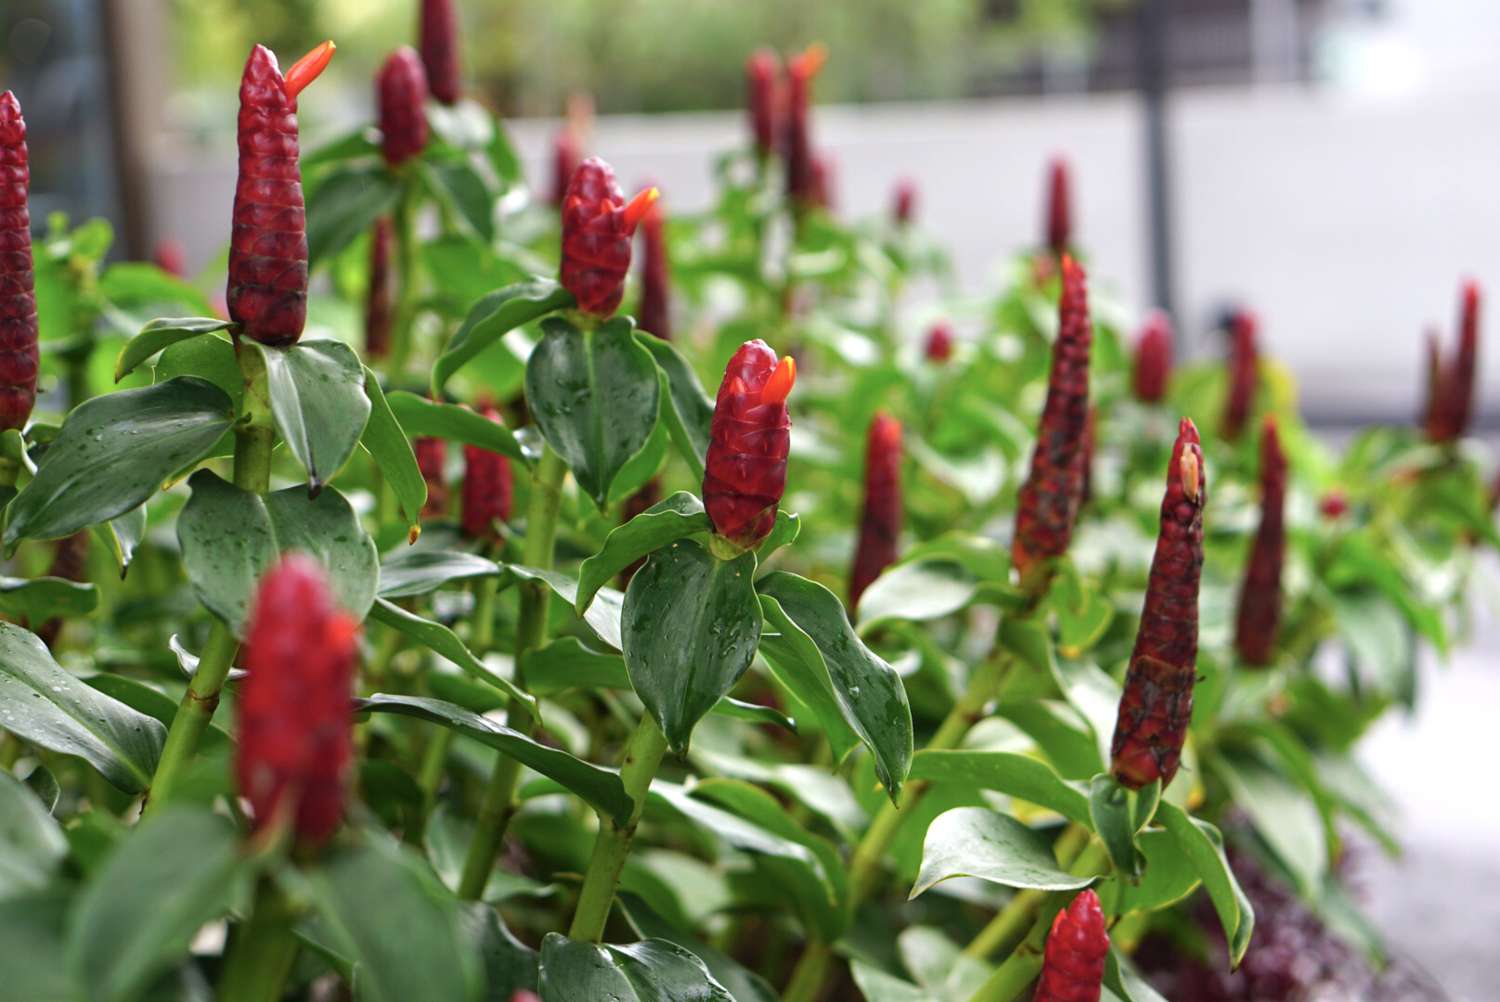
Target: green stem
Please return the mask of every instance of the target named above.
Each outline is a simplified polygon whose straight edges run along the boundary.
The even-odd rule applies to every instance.
[[[402,191],[393,214],[393,226],[396,249],[398,293],[395,305],[389,371],[391,378],[398,381],[404,373],[413,347],[413,331],[416,309],[416,255],[417,245],[414,209],[416,184],[414,178],[408,177],[403,180]]]
[[[520,766],[515,760],[501,754],[479,807],[474,837],[465,860],[458,890],[460,898],[473,901],[481,895],[511,815]],[[561,503],[561,488],[568,469],[564,460],[550,448],[545,448],[532,479],[526,534],[522,551],[523,565],[539,569],[550,569],[553,563],[554,540]],[[524,687],[524,660],[527,653],[539,647],[546,635],[549,588],[543,581],[525,581],[520,584],[520,602],[515,650],[515,683]],[[512,727],[525,723],[526,711],[513,705],[508,714],[508,722]]]
[[[499,577],[488,577],[480,580],[475,587],[475,603],[473,615],[473,630],[470,640],[471,650],[481,658],[492,648],[494,641],[495,608],[499,589]],[[419,786],[423,793],[423,819],[430,817],[454,735],[454,731],[444,728],[434,734],[425,751],[419,774]]]
[[[623,824],[601,816],[599,829],[569,933],[570,939],[597,942],[603,934],[619,879],[644,808],[649,787],[666,750],[666,739],[650,715],[644,714],[627,747],[620,771],[620,778],[633,804],[629,817]]]
[[[1017,892],[1006,905],[963,950],[963,955],[983,960],[1011,946],[1025,931],[1046,896],[1045,892],[1033,888]],[[1058,840],[1055,850],[1058,861],[1064,867],[1071,867],[1088,841],[1090,832],[1083,826],[1075,823],[1068,826]]]
[[[240,930],[230,950],[221,979],[218,996],[219,1002],[277,1002],[282,996],[282,989],[295,959],[298,943],[291,930],[295,911],[269,876],[260,878],[249,921]]]
[[[782,1002],[811,1002],[818,997],[828,974],[832,958],[831,948],[826,942],[815,940],[806,947],[793,970],[791,977],[782,996]]]

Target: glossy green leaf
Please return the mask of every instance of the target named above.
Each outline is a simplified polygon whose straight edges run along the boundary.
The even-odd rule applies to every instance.
[[[148,527],[147,504],[143,504],[105,523],[97,523],[94,527],[95,535],[107,546],[123,578],[134,557],[136,549],[144,539]]]
[[[911,778],[933,782],[959,784],[967,788],[993,790],[1055,811],[1072,821],[1091,827],[1088,796],[1076,786],[1061,779],[1051,767],[1036,758],[1012,752],[929,749],[917,752],[912,761]]]
[[[427,484],[418,466],[412,445],[392,411],[374,372],[365,366],[364,388],[370,404],[369,416],[361,440],[385,482],[390,485],[409,527],[409,538],[413,543],[419,530],[421,512],[427,500]]]
[[[341,469],[359,442],[371,413],[371,401],[365,390],[365,369],[349,345],[333,340],[303,340],[284,348],[268,347],[255,342],[245,342],[259,350],[266,366],[271,408],[280,436],[308,473],[310,492],[315,493]]]
[[[668,342],[644,332],[638,332],[636,337],[652,355],[665,381],[665,391],[663,415],[674,443],[688,462],[694,479],[702,480],[714,407],[714,401],[705,391],[692,368],[677,349]]]
[[[649,940],[626,945],[602,945],[573,941],[554,931],[542,941],[539,981],[542,1002],[737,1002],[712,976],[701,960],[683,948],[663,940]]]
[[[1220,757],[1213,759],[1215,768],[1233,795],[1236,803],[1248,814],[1253,825],[1288,870],[1304,894],[1312,896],[1321,885],[1328,866],[1328,852],[1322,819],[1311,795],[1278,772],[1249,757]]]
[[[21,738],[61,754],[77,756],[88,762],[113,784],[128,792],[139,792],[149,784],[165,739],[165,729],[156,721],[97,691],[58,665],[39,638],[16,625],[0,622],[0,727]]]
[[[704,965],[712,976],[723,985],[736,1002],[776,1002],[778,996],[772,987],[759,975],[747,969],[732,958],[689,934],[672,926],[652,909],[639,896],[628,893],[620,893],[618,900],[627,918],[638,934],[649,939],[667,941],[695,955]]]
[[[893,800],[897,795],[910,767],[913,748],[913,727],[909,703],[899,675],[860,640],[848,620],[843,605],[831,591],[813,581],[785,572],[773,572],[762,577],[755,587],[760,594],[773,599],[782,614],[811,640],[823,662],[823,669],[843,718],[874,754],[877,774]],[[785,622],[775,624],[785,632]]]
[[[380,566],[379,597],[390,599],[415,596],[429,593],[448,584],[489,576],[497,576],[503,572],[503,566],[478,554],[461,551],[403,547],[385,559]]]
[[[115,366],[114,380],[118,382],[140,365],[162,350],[175,343],[197,337],[203,334],[226,330],[233,326],[232,322],[215,318],[199,317],[155,319],[146,324],[138,334],[129,340],[121,350]]]
[[[562,785],[599,810],[623,823],[629,815],[632,804],[616,773],[583,761],[559,749],[544,745],[521,733],[487,718],[440,700],[421,697],[378,694],[358,702],[359,709],[375,712],[397,713],[433,722],[479,741]]]
[[[649,508],[626,523],[611,531],[599,552],[586,559],[579,568],[579,583],[575,607],[581,615],[588,607],[598,589],[632,564],[665,545],[694,533],[710,531],[711,526],[701,501],[692,492],[680,491]]]
[[[1166,831],[1152,830],[1141,833],[1136,844],[1142,856],[1142,875],[1136,884],[1113,877],[1100,892],[1110,913],[1123,915],[1132,911],[1154,911],[1171,905],[1187,897],[1201,883],[1196,868],[1179,847],[1174,837]]]
[[[1121,1002],[1169,1002],[1138,974],[1117,948],[1112,945],[1107,957],[1104,984],[1105,989],[1110,992]]]
[[[860,736],[845,719],[843,707],[834,693],[823,656],[811,638],[793,623],[775,600],[763,594],[760,599],[764,620],[773,628],[762,635],[759,651],[770,666],[773,676],[799,705],[806,707],[818,730],[829,743],[835,763],[842,763],[850,752],[861,743]]]
[[[1250,942],[1254,923],[1253,909],[1247,897],[1239,885],[1224,853],[1222,836],[1213,825],[1189,816],[1180,808],[1168,801],[1158,805],[1157,819],[1176,841],[1179,849],[1192,863],[1210,897],[1230,947],[1231,966],[1238,966]]]
[[[612,588],[600,588],[582,618],[601,640],[617,650],[622,648],[622,611],[624,595]],[[511,564],[506,566],[507,572],[517,578],[543,582],[560,598],[570,606],[576,606],[577,581],[565,573]]]
[[[306,210],[306,220],[309,268],[314,270],[335,257],[360,235],[368,231],[379,217],[392,211],[401,193],[400,183],[383,162],[345,162],[315,176],[309,185]]]
[[[939,998],[969,999],[987,979],[991,969],[984,961],[967,955],[939,929],[929,926],[911,926],[902,931],[897,938],[897,945],[903,965],[930,994]]]
[[[68,853],[67,840],[48,808],[31,789],[7,771],[0,769],[0,900],[43,889]]]
[[[54,616],[71,617],[86,615],[98,606],[98,591],[92,584],[53,577],[25,579],[0,576],[0,611],[17,618],[25,617],[39,623]]]
[[[227,913],[247,885],[252,863],[240,850],[239,834],[228,820],[202,809],[174,806],[144,821],[109,857],[84,890],[70,919],[68,954],[87,989],[87,997],[100,1002],[123,1002],[140,997],[158,973],[186,957],[193,937],[203,924]]]
[[[546,315],[575,305],[573,296],[554,281],[539,278],[497,290],[476,303],[433,367],[432,388],[434,396],[440,395],[447,381],[466,363],[512,330]]]
[[[310,499],[300,486],[261,496],[224,481],[209,470],[201,470],[188,481],[193,493],[179,516],[177,526],[184,567],[200,601],[239,633],[244,627],[261,578],[283,553],[297,551],[312,557],[325,567],[337,604],[362,621],[374,600],[379,568],[375,544],[364,531],[348,502],[337,490],[329,489]]]
[[[4,989],[8,998],[23,1002],[78,1002],[83,996],[65,954],[63,929],[70,898],[59,886],[47,890],[10,899],[0,899],[0,970],[5,973]]]
[[[1132,799],[1128,791],[1117,783],[1109,774],[1102,774],[1093,778],[1090,788],[1089,803],[1093,828],[1105,846],[1116,873],[1133,882],[1140,877],[1141,859],[1135,844],[1136,829],[1132,808]]]
[[[941,881],[962,876],[973,877],[1010,887],[1049,890],[1075,890],[1088,886],[1096,879],[1091,876],[1075,876],[1058,867],[1048,839],[1010,816],[980,807],[966,807],[947,811],[936,818],[929,827],[924,840],[921,867],[910,897],[916,897]]]
[[[502,424],[466,407],[436,402],[406,391],[393,391],[387,398],[393,413],[407,434],[412,437],[430,436],[486,449],[530,465],[539,458],[540,452],[534,441],[516,433]]]
[[[685,750],[697,722],[725,695],[751,665],[761,633],[762,617],[752,582],[756,565],[753,552],[721,562],[692,540],[679,540],[653,553],[632,579],[626,593],[622,619],[622,649],[632,685],[674,750]]]
[[[537,986],[539,957],[537,952],[518,941],[506,926],[495,908],[484,902],[474,902],[465,907],[464,920],[469,933],[476,945],[483,965],[484,979],[483,1002],[513,1002],[514,994],[520,990],[534,991]]]
[[[606,505],[612,483],[623,467],[647,445],[656,427],[660,406],[660,384],[651,354],[635,339],[630,318],[615,317],[593,330],[583,330],[556,316],[542,322],[543,336],[527,362],[526,395],[531,414],[548,443],[566,461],[579,485],[601,509]]]
[[[408,611],[384,598],[377,598],[370,610],[370,618],[393,628],[424,645],[455,664],[468,675],[520,702],[533,717],[536,713],[536,700],[508,680],[492,672],[463,643],[452,630],[441,624]]]
[[[483,976],[475,952],[469,949],[462,906],[438,880],[426,863],[388,839],[371,838],[305,871],[312,904],[338,951],[352,960],[360,997],[371,1002],[409,1002],[416,999],[477,1000]]]
[[[853,980],[866,1002],[932,1002],[932,997],[927,990],[889,974],[870,964],[856,959],[851,964],[851,973]]]
[[[1093,647],[1103,636],[1113,618],[1114,610],[1108,599],[1086,583],[1070,562],[1064,561],[1059,573],[1054,577],[1047,599],[1047,604],[1056,617],[1058,630],[1058,650],[1064,657],[1077,658]]]
[[[494,239],[495,229],[494,210],[495,200],[484,179],[474,168],[464,161],[451,161],[442,163],[424,164],[423,177],[438,203],[451,212],[451,217],[475,237],[487,243]]]
[[[90,525],[115,518],[141,505],[156,491],[208,455],[234,419],[229,400],[218,388],[200,378],[182,377],[140,389],[119,391],[83,402],[70,415],[39,463],[36,475],[11,503],[3,541],[8,549],[24,538],[49,539],[65,536]]]

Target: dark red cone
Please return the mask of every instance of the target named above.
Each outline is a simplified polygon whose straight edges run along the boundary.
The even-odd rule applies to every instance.
[[[1240,595],[1237,615],[1236,648],[1243,663],[1255,666],[1269,665],[1274,658],[1282,605],[1281,579],[1285,548],[1284,500],[1288,463],[1281,448],[1274,418],[1267,417],[1263,429],[1260,452],[1261,522],[1251,550]]]
[[[747,100],[752,139],[756,153],[763,158],[769,156],[776,150],[780,128],[778,81],[780,62],[773,50],[761,49],[753,53],[746,61]]]
[[[631,260],[631,240],[636,226],[657,198],[656,188],[647,189],[626,204],[609,165],[599,158],[589,158],[580,165],[569,184],[562,206],[562,243],[561,284],[575,296],[579,310],[607,317],[615,312],[623,296],[623,284]]]
[[[902,427],[896,419],[884,413],[877,413],[869,425],[867,436],[864,499],[859,533],[850,580],[850,609],[857,608],[862,593],[887,567],[896,562],[903,519],[901,483]]]
[[[1428,439],[1438,443],[1450,443],[1462,437],[1468,429],[1472,413],[1477,362],[1480,289],[1476,282],[1469,280],[1464,283],[1461,296],[1459,345],[1451,364],[1443,361],[1435,337],[1431,339],[1429,347],[1432,362],[1427,430]]]
[[[940,321],[930,328],[924,348],[924,353],[927,360],[938,363],[946,362],[952,357],[954,346],[952,327],[946,321]]]
[[[38,333],[29,207],[29,161],[25,123],[19,102],[11,91],[0,94],[0,430],[24,427],[34,407],[39,360]]]
[[[376,77],[379,126],[382,134],[382,153],[387,163],[395,167],[420,154],[426,147],[429,136],[425,105],[428,92],[427,80],[420,57],[412,48],[403,46],[390,55]]]
[[[1228,389],[1223,424],[1223,435],[1230,440],[1237,439],[1242,433],[1253,408],[1257,379],[1257,347],[1256,342],[1257,322],[1255,316],[1247,310],[1236,310],[1231,321],[1231,344],[1228,365]]]
[[[449,491],[446,480],[447,442],[440,437],[417,437],[413,443],[416,461],[427,487],[427,499],[421,513],[423,517],[440,517],[448,513]]]
[[[1156,404],[1164,401],[1172,365],[1172,329],[1170,319],[1164,312],[1157,310],[1148,314],[1136,345],[1133,372],[1133,388],[1136,399],[1144,403]]]
[[[1070,174],[1067,161],[1059,157],[1052,159],[1049,168],[1046,232],[1047,245],[1056,257],[1067,253],[1072,243],[1072,215]]]
[[[810,90],[812,80],[826,59],[826,50],[820,45],[813,45],[789,61],[787,67],[787,94],[784,155],[786,160],[787,195],[796,206],[818,206],[817,174],[810,134]]]
[[[641,224],[643,251],[641,278],[641,291],[638,322],[642,329],[665,340],[672,338],[670,265],[667,251],[662,207],[659,202],[647,212]]]
[[[571,125],[566,125],[554,136],[552,162],[552,187],[548,200],[553,204],[561,207],[567,192],[568,186],[583,161],[580,140]]]
[[[1045,946],[1043,965],[1033,1000],[1037,1002],[1099,1002],[1109,945],[1104,916],[1098,896],[1093,889],[1086,889],[1077,895],[1070,904],[1055,915]]]
[[[894,194],[892,214],[894,222],[902,228],[911,225],[915,218],[918,191],[916,183],[912,178],[903,178],[897,183]]]
[[[366,330],[366,355],[372,359],[382,359],[389,353],[391,333],[394,319],[391,262],[393,238],[393,226],[389,217],[379,217],[372,229],[369,265],[369,282],[366,294],[365,326]]]
[[[507,522],[511,516],[513,493],[513,477],[508,457],[466,443],[464,447],[465,471],[462,494],[462,513],[461,528],[466,537],[477,540],[493,540],[498,538],[497,524]],[[501,421],[500,413],[493,405],[485,405],[479,409],[484,416],[497,422]]]
[[[419,47],[430,94],[443,105],[455,105],[461,98],[459,62],[458,27],[452,0],[422,0],[421,16],[419,28]]]
[[[717,395],[702,491],[704,504],[716,533],[741,548],[754,548],[773,529],[777,508],[785,489],[790,422],[785,401],[795,381],[796,365],[789,355],[778,362],[774,352],[758,338],[744,343],[730,360]]]

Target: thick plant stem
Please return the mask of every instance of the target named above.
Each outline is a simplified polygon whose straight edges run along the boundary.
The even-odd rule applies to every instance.
[[[395,209],[393,222],[397,263],[398,292],[393,312],[394,318],[389,368],[390,375],[397,380],[404,373],[413,348],[414,322],[416,311],[416,264],[417,242],[415,220],[415,178],[409,175],[402,180],[403,188]]]
[[[831,946],[819,939],[811,943],[805,948],[794,969],[782,997],[782,1002],[813,1002],[818,996],[827,978],[832,958]]]
[[[626,749],[620,772],[621,780],[633,804],[629,817],[623,824],[601,816],[599,830],[568,936],[572,939],[597,942],[603,934],[621,872],[628,856],[637,826],[643,813],[649,786],[666,751],[666,739],[653,719],[648,714],[643,716]]]
[[[461,874],[458,895],[465,900],[477,900],[488,880],[498,848],[511,815],[520,766],[513,758],[502,755],[497,762],[479,808],[475,833]],[[521,556],[526,567],[550,569],[553,562],[554,539],[561,502],[561,489],[568,468],[560,456],[547,447],[532,478],[526,534]],[[523,581],[520,585],[520,603],[515,650],[516,684],[524,686],[524,656],[540,645],[546,636],[549,586],[539,581]],[[513,705],[507,717],[512,727],[522,723],[527,712]]]
[[[963,950],[964,955],[982,960],[1012,945],[1025,931],[1046,896],[1045,892],[1034,889],[1026,889],[1017,892],[1006,905]],[[1090,834],[1084,826],[1075,823],[1070,825],[1058,839],[1056,856],[1060,865],[1070,868],[1087,843]]]
[[[222,1002],[277,1002],[282,996],[282,989],[295,959],[298,943],[291,930],[295,916],[289,903],[270,877],[262,877],[257,888],[250,919],[240,930],[229,953],[221,979],[218,999]]]
[[[232,628],[216,617],[197,668],[174,715],[143,811],[147,814],[168,801],[184,769],[191,761],[217,707],[220,694],[240,646]],[[236,487],[263,495],[269,486],[271,455],[275,440],[275,430],[270,410],[265,368],[258,349],[246,345],[238,352],[246,383],[244,402],[247,420],[237,428],[233,478]]]

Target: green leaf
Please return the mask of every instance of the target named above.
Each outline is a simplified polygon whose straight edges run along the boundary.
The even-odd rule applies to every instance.
[[[752,582],[755,568],[754,553],[745,553],[729,561],[718,560],[692,540],[680,540],[654,552],[629,583],[622,615],[622,649],[632,685],[674,750],[685,750],[697,722],[725,695],[751,665],[760,637],[763,620]]]
[[[0,577],[0,612],[19,618],[24,617],[39,622],[55,616],[72,617],[86,615],[98,606],[98,591],[92,584],[73,581],[56,577],[43,577],[31,579]]]
[[[440,395],[446,383],[456,371],[510,331],[545,315],[574,305],[573,296],[554,281],[538,278],[493,292],[476,303],[433,367],[432,388],[434,395]]]
[[[366,366],[364,388],[371,407],[361,440],[386,483],[390,484],[409,526],[409,540],[414,543],[419,529],[421,511],[427,500],[427,485],[419,467],[410,441],[392,411],[380,385],[378,376]]]
[[[0,622],[0,726],[21,738],[58,753],[82,758],[120,789],[133,793],[143,790],[149,783],[165,740],[165,729],[156,721],[99,692],[57,665],[39,638],[16,625]]]
[[[441,624],[408,611],[384,598],[377,598],[370,610],[370,618],[393,628],[424,645],[455,664],[468,675],[502,692],[523,705],[532,716],[536,716],[536,699],[518,688],[510,681],[492,672],[465,646],[455,633]]]
[[[422,175],[429,189],[439,203],[451,211],[453,217],[477,238],[487,243],[493,240],[495,233],[494,208],[495,201],[484,179],[465,161],[453,161],[442,163],[424,163]]]
[[[435,437],[483,448],[532,466],[541,455],[536,443],[517,434],[499,422],[463,406],[435,402],[406,391],[393,391],[387,398],[393,413],[408,435],[414,438],[426,436]]]
[[[939,550],[933,550],[933,556],[910,557],[904,562],[886,570],[861,596],[858,613],[861,629],[867,632],[870,625],[887,619],[920,622],[944,618],[977,603],[998,605],[1005,608],[1015,608],[1018,604],[1018,593],[1005,579],[991,580],[979,578],[971,568],[952,556]]]
[[[1096,880],[1093,876],[1074,876],[1058,867],[1049,842],[1044,836],[1011,817],[980,807],[964,807],[944,812],[931,823],[924,840],[921,867],[910,896],[914,898],[942,881],[961,876],[973,877],[1014,888],[1030,888],[1053,891],[1081,889]]]
[[[202,925],[226,913],[245,889],[252,865],[241,852],[237,832],[228,820],[201,809],[175,806],[146,820],[111,854],[80,896],[69,924],[68,953],[87,990],[87,997],[100,1002],[122,1002],[140,997],[153,979],[170,965],[185,958],[194,935]]]
[[[114,558],[123,578],[131,563],[136,549],[144,538],[147,530],[147,503],[106,522],[94,525],[94,532],[107,547]]]
[[[35,793],[8,771],[0,770],[0,900],[43,889],[68,853],[68,843],[57,823]]]
[[[378,694],[358,702],[360,710],[396,713],[423,719],[447,727],[489,746],[571,790],[588,803],[622,823],[628,818],[632,805],[616,773],[583,761],[561,750],[544,745],[519,732],[454,705],[430,698]]]
[[[980,988],[989,976],[990,968],[983,960],[968,956],[939,929],[929,926],[909,926],[897,938],[897,945],[904,968],[934,997],[966,1000]]]
[[[208,455],[234,419],[229,400],[218,388],[200,378],[184,377],[140,389],[120,391],[85,401],[72,412],[42,458],[35,476],[11,503],[3,542],[8,549],[24,538],[49,539],[63,537],[92,524],[112,519],[141,505],[156,491]]]
[[[474,902],[465,907],[464,917],[467,928],[476,945],[483,964],[485,990],[482,998],[487,1002],[513,1002],[514,993],[522,990],[534,991],[537,986],[539,956],[537,952],[517,940],[504,923],[497,911],[485,902]]]
[[[649,940],[626,945],[602,945],[573,941],[554,931],[543,940],[539,974],[541,1002],[733,1002],[737,1001],[714,979],[700,959],[679,946],[662,940]]]
[[[762,577],[755,587],[760,594],[773,599],[778,610],[813,642],[823,663],[819,678],[826,676],[843,719],[874,754],[877,774],[893,801],[897,796],[911,763],[913,748],[913,724],[905,689],[896,671],[864,645],[850,624],[841,601],[829,590],[813,581],[785,572],[773,572]],[[785,633],[786,623],[778,620],[776,625]]]
[[[5,972],[4,989],[10,999],[27,1002],[76,1002],[83,997],[65,955],[63,943],[63,926],[70,899],[60,888],[55,887],[37,894],[0,901],[0,970]]]
[[[501,565],[480,555],[466,552],[421,548],[403,548],[385,559],[380,566],[378,597],[390,599],[415,596],[429,593],[449,583],[483,577],[500,575],[504,569]]]
[[[114,378],[117,383],[141,364],[170,345],[208,333],[226,330],[234,326],[231,321],[202,317],[155,319],[146,324],[138,334],[129,340],[121,350],[116,363]]]
[[[1161,995],[1135,971],[1127,959],[1112,945],[1107,956],[1104,986],[1122,1002],[1168,1002],[1165,998]]]
[[[188,481],[193,492],[178,518],[177,531],[185,571],[200,601],[240,634],[244,628],[261,578],[283,553],[297,551],[312,557],[325,567],[337,604],[362,621],[374,600],[380,565],[373,540],[365,533],[347,499],[331,488],[310,499],[302,488],[293,487],[262,496],[230,484],[208,470],[201,470]]]
[[[1058,573],[1054,576],[1046,603],[1056,616],[1058,628],[1058,650],[1065,658],[1077,658],[1089,650],[1102,638],[1114,615],[1113,606],[1105,596],[1085,583],[1070,561],[1063,560]]]
[[[230,399],[237,414],[243,410],[244,379],[233,344],[227,336],[214,334],[177,343],[170,346],[160,354],[152,369],[153,383],[161,383],[183,376],[192,376],[206,380],[219,388]],[[229,443],[232,451],[233,435],[224,435],[224,441]]]
[[[993,790],[1055,811],[1072,821],[1091,827],[1088,796],[1075,786],[1062,780],[1049,765],[1032,757],[1012,752],[929,749],[917,752],[912,761],[911,778],[933,782],[959,784],[967,788]]]
[[[388,213],[394,208],[401,193],[400,183],[383,163],[363,163],[345,162],[317,176],[316,183],[309,186],[306,215],[309,269],[314,270],[335,257],[360,235],[368,231],[379,217]]]
[[[1322,818],[1312,797],[1278,772],[1249,757],[1216,756],[1212,762],[1238,804],[1248,814],[1253,825],[1291,874],[1304,895],[1313,896],[1322,884],[1328,865],[1328,855]]]
[[[1092,827],[1104,844],[1116,872],[1129,881],[1134,882],[1139,879],[1141,870],[1141,857],[1135,845],[1136,826],[1132,808],[1132,799],[1127,790],[1121,787],[1110,774],[1099,774],[1091,783],[1089,801]]]
[[[666,391],[664,415],[673,441],[689,464],[694,480],[702,480],[714,407],[714,401],[705,391],[692,368],[677,349],[667,341],[643,332],[638,332],[635,337],[651,354],[664,378]]]
[[[583,330],[555,316],[542,321],[543,337],[527,360],[526,397],[534,419],[547,442],[565,459],[582,489],[603,509],[607,503],[610,487],[620,470],[649,443],[660,412],[660,382],[651,355],[634,339],[631,319],[616,316],[595,330]]]
[[[811,638],[793,623],[775,600],[763,594],[760,599],[764,620],[772,625],[773,631],[762,634],[759,652],[767,661],[775,678],[799,705],[805,706],[816,720],[818,729],[829,742],[835,763],[841,763],[861,739],[845,718],[843,708],[834,693],[823,656]]]
[[[416,999],[466,1000],[478,998],[482,975],[475,952],[469,948],[462,907],[425,863],[407,850],[383,838],[372,838],[355,848],[337,854],[305,873],[312,902],[336,948],[354,963],[353,981],[359,986],[360,997],[371,1002],[409,1002]]]
[[[308,473],[310,493],[316,494],[346,462],[360,440],[373,407],[365,389],[365,369],[349,345],[333,340],[301,341],[286,347],[272,347],[249,341],[260,353],[266,365],[271,408],[280,435]]]
[[[674,927],[649,907],[639,896],[628,893],[619,893],[618,900],[628,920],[638,934],[649,939],[667,941],[693,954],[701,960],[712,976],[723,985],[736,1002],[776,1002],[777,995],[773,988],[759,975],[747,969],[730,957],[687,933]]]
[[[1106,909],[1113,914],[1123,915],[1133,911],[1155,911],[1169,906],[1187,897],[1200,884],[1200,878],[1192,862],[1180,848],[1172,835],[1159,829],[1141,833],[1136,844],[1143,857],[1142,875],[1136,884],[1113,876],[1105,886],[1117,895]]]
[[[887,973],[868,963],[855,959],[851,964],[851,973],[853,980],[866,1002],[932,1002],[932,996],[926,990]]]
[[[579,581],[575,609],[582,615],[599,589],[634,562],[667,544],[695,533],[709,531],[711,526],[701,501],[692,492],[680,491],[649,508],[626,523],[611,531],[600,551],[584,561],[579,570]]]
[[[618,650],[623,647],[621,618],[624,595],[613,589],[601,587],[583,615],[584,620],[601,640]],[[570,606],[576,606],[577,581],[563,572],[528,567],[521,565],[511,564],[506,566],[507,573],[521,579],[539,581],[546,584],[555,594]]]
[[[1254,921],[1253,909],[1247,897],[1239,885],[1224,853],[1222,836],[1213,825],[1189,816],[1180,808],[1168,801],[1157,806],[1157,819],[1176,841],[1179,849],[1191,862],[1209,895],[1229,944],[1231,966],[1238,967],[1250,942]]]

